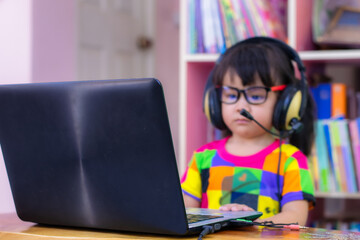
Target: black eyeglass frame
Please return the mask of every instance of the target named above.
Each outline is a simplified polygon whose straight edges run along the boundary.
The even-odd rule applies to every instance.
[[[228,86],[216,86],[215,88],[217,92],[217,95],[220,101],[221,102],[225,104],[235,104],[240,99],[241,95],[242,92],[245,97],[246,101],[250,104],[255,105],[264,104],[262,103],[266,102],[268,96],[268,92],[273,91],[281,91],[285,89],[286,87],[286,85],[279,85],[277,86],[270,87],[260,86],[254,86],[243,89],[239,89],[234,87]],[[250,100],[249,100],[248,96],[246,92],[253,89],[262,89],[266,90],[266,94],[263,101],[255,103]],[[222,90],[225,88],[235,90],[237,94],[236,99],[234,102],[224,102],[222,98]]]

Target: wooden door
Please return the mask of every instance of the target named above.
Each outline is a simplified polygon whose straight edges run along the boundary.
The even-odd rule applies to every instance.
[[[77,65],[77,78],[81,80],[144,77],[154,77],[154,52],[151,42],[154,37],[154,0],[78,0],[77,33]]]

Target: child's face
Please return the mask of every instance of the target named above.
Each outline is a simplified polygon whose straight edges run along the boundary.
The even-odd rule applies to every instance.
[[[247,110],[251,115],[267,129],[271,129],[272,125],[272,121],[274,108],[277,100],[277,96],[275,92],[269,91],[266,99],[263,103],[255,105],[248,102],[245,98],[244,93],[241,93],[240,97],[236,103],[230,104],[222,103],[222,116],[225,123],[233,135],[237,135],[242,138],[253,138],[260,137],[265,134],[268,134],[264,130],[259,127],[255,122],[248,119],[241,115],[240,112],[243,109]],[[229,70],[224,77],[223,86],[228,86],[236,88],[241,90],[246,89],[249,87],[258,86],[264,86],[259,77],[257,75],[255,78],[254,84],[246,86],[243,86],[242,83],[241,78],[236,74],[231,75]],[[259,98],[254,98],[255,100]]]

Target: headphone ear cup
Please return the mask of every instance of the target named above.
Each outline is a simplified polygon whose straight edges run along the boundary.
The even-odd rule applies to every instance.
[[[288,131],[292,130],[291,121],[294,119],[301,120],[300,113],[302,106],[302,92],[298,86],[292,85],[288,85],[284,90],[277,102],[274,109],[273,122],[273,126],[279,131]]]
[[[210,107],[211,109],[209,102],[209,97],[211,90],[207,90],[205,93],[203,101],[203,110],[205,114],[205,115],[209,122],[213,122],[211,120],[210,111]]]
[[[215,127],[221,130],[227,129],[226,128],[226,126],[224,122],[223,122],[221,110],[221,104],[219,100],[216,92],[215,89],[210,89],[206,91],[204,102],[204,111],[207,118],[213,125]]]

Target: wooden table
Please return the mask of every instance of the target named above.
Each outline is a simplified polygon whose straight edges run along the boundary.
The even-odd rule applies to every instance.
[[[0,239],[13,240],[46,240],[50,239],[63,240],[69,240],[79,239],[83,240],[90,239],[106,240],[113,239],[139,239],[143,240],[150,239],[180,239],[184,240],[191,239],[197,239],[198,236],[186,237],[175,237],[158,235],[140,234],[135,234],[123,232],[103,231],[87,229],[51,227],[28,222],[21,221],[16,214],[0,214]],[[323,229],[312,228],[295,231],[285,229],[248,227],[239,228],[230,230],[224,230],[211,234],[207,235],[202,239],[220,239],[263,239],[323,239],[360,239],[360,233],[339,231],[330,231]]]

